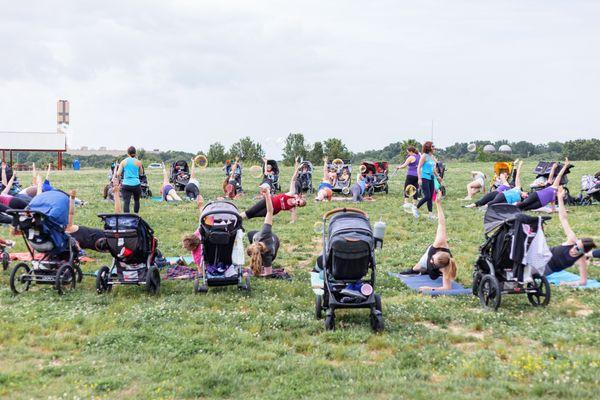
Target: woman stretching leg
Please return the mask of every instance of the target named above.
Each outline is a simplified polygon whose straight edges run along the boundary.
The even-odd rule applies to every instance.
[[[551,186],[534,192],[521,202],[517,204],[518,208],[524,211],[531,210],[535,210],[555,201],[558,189],[563,176],[569,165],[568,159],[566,159],[564,164]]]

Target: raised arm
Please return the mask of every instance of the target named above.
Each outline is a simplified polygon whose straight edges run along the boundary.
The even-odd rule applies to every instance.
[[[273,225],[273,208],[271,196],[270,191],[263,188],[261,191],[266,203],[267,214],[266,214],[264,222],[266,224]]]
[[[558,210],[560,222],[567,239],[567,244],[574,244],[577,242],[577,238],[575,234],[569,224],[567,216],[567,211],[564,202],[564,198],[565,192],[562,186],[558,190],[557,196],[558,198],[559,210]]]
[[[295,159],[294,168],[294,172],[291,179],[290,184],[289,193],[293,194],[297,194],[296,191],[296,182],[299,172],[299,159],[297,156]]]
[[[195,177],[195,158],[192,158],[191,161],[190,175],[190,179],[194,179]]]
[[[517,188],[521,188],[521,170],[523,163],[523,161],[520,161],[518,165],[516,170],[515,183],[515,187]]]
[[[10,191],[12,187],[16,174],[16,172],[13,172],[13,174],[8,182],[4,188],[1,193],[3,195],[7,195]]]
[[[558,189],[563,176],[569,166],[569,162],[568,158],[565,158],[565,162],[563,166],[559,172],[557,176],[552,185],[555,189]]]
[[[328,180],[328,176],[327,161],[327,157],[324,157],[323,160],[324,164],[323,165],[323,181],[324,181]]]
[[[114,206],[114,210],[115,214],[119,214],[122,213],[121,200],[121,184],[118,182],[114,184],[113,189]]]
[[[551,184],[553,183],[554,175],[556,171],[556,169],[558,165],[558,163],[554,163],[551,168],[551,170],[547,181],[550,185]]]
[[[36,191],[36,195],[42,193],[43,183],[41,176],[38,174],[37,173],[36,180],[36,184],[37,188]]]
[[[234,178],[235,176],[238,165],[239,159],[240,158],[236,157],[233,164],[232,165],[230,174],[230,178]]]
[[[76,196],[76,191],[72,189],[69,193],[69,207],[68,224],[66,228],[67,232],[70,232],[74,226],[73,224],[74,222],[74,212],[75,208],[74,203]]]
[[[169,177],[166,168],[165,164],[163,162],[163,187],[169,184]]]
[[[442,203],[442,197],[438,194],[436,197],[436,205],[438,221],[438,225],[435,239],[433,245],[435,247],[448,247],[446,231],[446,223],[445,216],[443,211],[441,201]]]
[[[6,164],[3,160],[2,163],[1,179],[2,185],[6,186],[7,184],[6,168]]]
[[[115,168],[115,170],[113,176],[113,182],[116,183],[118,182],[124,165],[125,160],[122,160]]]
[[[262,157],[263,167],[263,175],[266,175],[267,171],[267,159],[266,157]]]
[[[49,177],[51,170],[51,163],[49,163],[47,169],[45,180],[48,180],[49,178]]]

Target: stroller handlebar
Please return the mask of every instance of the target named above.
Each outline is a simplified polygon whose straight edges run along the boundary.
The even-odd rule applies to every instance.
[[[331,210],[327,212],[323,215],[323,219],[328,219],[331,215],[336,214],[342,212],[354,212],[362,215],[366,217],[368,217],[368,215],[363,211],[359,209],[355,208],[348,208],[344,207],[342,208],[338,208]]]

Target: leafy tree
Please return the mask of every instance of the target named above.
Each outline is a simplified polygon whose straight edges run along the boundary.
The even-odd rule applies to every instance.
[[[600,159],[600,139],[580,139],[565,142],[563,149],[563,154],[570,159],[575,160],[596,160]]]
[[[352,158],[352,154],[343,143],[340,139],[336,138],[331,138],[323,141],[324,150],[324,154],[331,160],[338,158],[344,160]]]
[[[284,164],[289,165],[293,165],[294,161],[296,157],[300,157],[303,159],[307,159],[310,150],[309,146],[305,141],[304,135],[301,133],[291,133],[287,136],[283,152],[283,160]]]
[[[247,136],[234,143],[230,148],[228,153],[228,157],[232,159],[238,157],[243,161],[251,161],[258,162],[266,155],[262,147],[259,143],[255,142],[248,136]]]
[[[211,165],[219,164],[223,164],[227,158],[224,146],[219,142],[215,142],[210,145],[207,155],[206,155],[208,160]]]
[[[322,160],[324,156],[323,146],[321,142],[317,140],[313,145],[311,150],[308,155],[308,158],[313,164],[318,165],[322,163]]]

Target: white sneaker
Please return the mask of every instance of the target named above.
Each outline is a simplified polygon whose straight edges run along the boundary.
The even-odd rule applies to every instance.
[[[463,207],[468,208],[474,208],[477,206],[473,203],[466,205]]]
[[[413,205],[412,207],[412,211],[413,215],[415,218],[419,218],[420,215],[418,210],[416,206]]]

